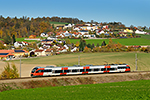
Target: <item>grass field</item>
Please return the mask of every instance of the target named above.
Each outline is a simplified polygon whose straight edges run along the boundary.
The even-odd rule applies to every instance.
[[[96,84],[84,85],[68,86],[52,87],[48,87],[32,89],[13,90],[9,91],[5,91],[0,93],[0,99],[5,100],[7,100],[11,98],[11,100],[31,100],[29,99],[36,100],[76,100],[107,100],[105,99],[110,100],[149,100],[150,98],[150,80],[140,80],[138,81],[132,81],[120,82],[110,83]]]
[[[67,24],[69,23],[61,22],[54,22],[50,21],[50,24],[54,24],[54,27],[58,26],[62,26],[66,24]]]
[[[134,45],[142,45],[140,46],[145,45],[150,45],[150,38],[149,40],[150,37],[144,37],[142,38],[132,38],[118,39],[113,39],[111,40],[115,43],[119,43],[118,42],[122,44],[123,45],[131,46]],[[84,39],[86,40],[86,44],[90,43],[91,44],[95,43],[93,44],[97,45],[98,42],[100,45],[101,45],[104,40],[107,45],[109,43],[109,39]],[[75,42],[80,41],[80,39],[70,39],[71,43],[77,43]]]
[[[135,66],[135,56],[136,52],[116,52],[114,53],[77,53],[69,54],[65,54],[50,56],[34,58],[26,59],[22,59],[22,63],[27,64],[37,64],[42,65],[40,64],[46,65],[44,64],[49,65],[66,66],[70,66],[79,64],[78,63],[78,59],[80,55],[80,64],[83,65],[89,64],[100,65],[106,64],[106,62],[110,63],[114,63],[119,62],[126,63],[130,65],[132,71],[136,69]],[[150,53],[144,53],[141,52],[137,53],[138,61],[138,70],[143,70],[147,71],[150,70]],[[15,60],[17,61],[12,61],[15,63],[20,63],[20,60]]]
[[[37,40],[25,40],[25,38],[16,38],[16,41],[23,42],[21,41],[32,42],[37,42]]]
[[[54,22],[50,21],[50,24],[67,24],[69,23],[61,22]]]

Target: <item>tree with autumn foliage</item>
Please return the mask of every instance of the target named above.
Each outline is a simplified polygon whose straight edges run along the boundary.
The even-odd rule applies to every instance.
[[[114,51],[115,47],[116,49],[115,43],[111,40],[113,39],[109,38],[109,42],[107,46],[108,49],[111,49],[111,51]]]
[[[1,73],[0,78],[1,79],[15,78],[18,78],[19,76],[18,70],[15,65],[15,64],[12,63],[11,67],[9,63],[6,63],[8,64],[4,67],[4,71]]]
[[[91,52],[91,48],[88,48],[86,45],[83,51],[84,53],[88,53]]]

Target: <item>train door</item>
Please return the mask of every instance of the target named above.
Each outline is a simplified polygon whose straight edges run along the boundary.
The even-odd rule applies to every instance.
[[[105,66],[104,69],[104,73],[109,73],[110,69],[111,66]]]
[[[64,67],[60,69],[63,71],[59,74],[62,75],[67,75],[65,74],[69,73],[68,67]]]

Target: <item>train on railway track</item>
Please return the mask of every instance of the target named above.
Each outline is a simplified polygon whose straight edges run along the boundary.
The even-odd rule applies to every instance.
[[[56,67],[52,66],[40,67],[39,66],[35,67],[31,70],[31,77],[47,76],[53,76],[68,75],[73,75],[86,74],[107,73],[125,72],[130,72],[130,66],[127,64],[111,64],[107,65],[92,65],[78,66],[80,65],[68,66]]]

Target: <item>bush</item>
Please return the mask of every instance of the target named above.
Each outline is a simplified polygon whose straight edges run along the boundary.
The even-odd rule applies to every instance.
[[[0,76],[0,79],[4,79],[13,78],[18,78],[19,77],[18,70],[15,65],[15,63],[14,65],[13,63],[11,68],[8,62],[7,64],[4,68],[4,70]]]

